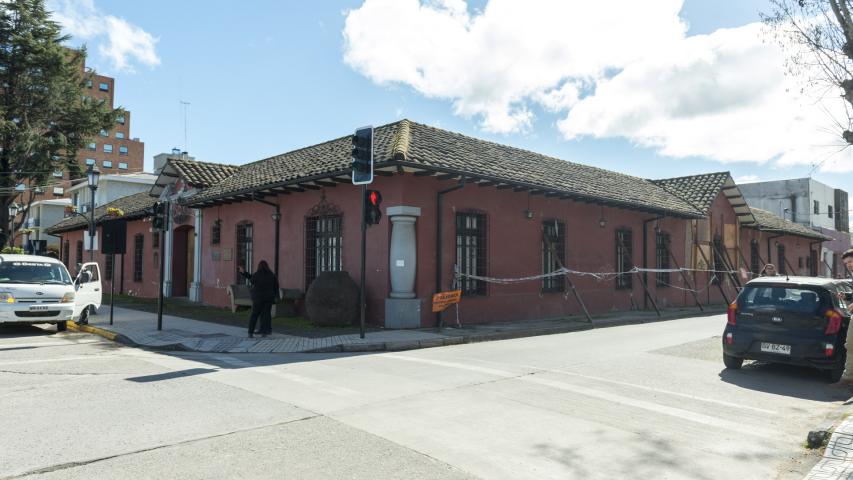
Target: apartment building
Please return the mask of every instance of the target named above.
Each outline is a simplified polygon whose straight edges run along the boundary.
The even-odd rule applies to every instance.
[[[810,178],[800,178],[743,184],[739,188],[750,206],[768,211],[784,219],[810,228],[832,239],[822,243],[818,257],[809,259],[811,271],[817,275],[836,278],[841,272],[840,254],[851,247],[851,239],[849,225],[849,212],[848,193]]]

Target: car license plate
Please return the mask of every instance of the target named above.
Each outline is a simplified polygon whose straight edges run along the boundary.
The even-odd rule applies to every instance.
[[[791,345],[786,345],[769,343],[761,342],[761,351],[763,352],[780,354],[789,355],[791,354]]]
[[[47,305],[31,305],[29,308],[30,311],[47,311],[49,310],[49,306]]]

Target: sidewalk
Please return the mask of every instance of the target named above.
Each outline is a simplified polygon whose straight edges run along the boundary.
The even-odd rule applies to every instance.
[[[660,318],[653,312],[622,312],[593,318],[593,324],[581,318],[471,325],[456,328],[452,327],[411,330],[391,330],[366,332],[364,340],[357,334],[313,338],[275,333],[264,338],[248,338],[245,328],[164,315],[162,332],[156,329],[156,315],[148,312],[115,307],[114,325],[109,325],[109,306],[103,306],[97,315],[90,316],[89,324],[81,327],[71,322],[68,328],[96,334],[127,345],[157,350],[168,350],[227,353],[294,353],[396,351],[569,332],[612,326],[652,322],[663,320],[725,313],[723,307],[712,308],[706,307],[704,313],[697,308],[686,308],[663,311]]]

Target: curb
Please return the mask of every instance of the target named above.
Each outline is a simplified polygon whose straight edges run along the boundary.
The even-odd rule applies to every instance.
[[[285,353],[351,353],[411,350],[474,343],[514,339],[557,334],[621,326],[660,322],[681,319],[688,315],[693,318],[723,314],[725,310],[707,310],[699,313],[664,314],[660,317],[616,319],[589,323],[582,320],[561,326],[456,335],[433,339],[341,344],[296,352]],[[177,351],[210,353],[194,349],[182,343],[155,346],[140,344],[126,336],[101,328],[88,325],[80,325],[72,321],[67,321],[68,329],[93,334],[127,346],[156,351]],[[251,353],[249,352],[231,352],[235,353]]]
[[[100,336],[114,342],[130,346],[141,347],[145,346],[140,345],[121,334],[118,334],[108,330],[88,325],[82,325],[72,321],[67,321],[66,325],[69,330],[88,333]]]

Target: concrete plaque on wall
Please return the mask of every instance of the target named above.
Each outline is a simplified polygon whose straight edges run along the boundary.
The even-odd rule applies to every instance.
[[[232,259],[232,249],[228,248],[224,248],[222,252],[222,260],[225,261],[231,261]]]

